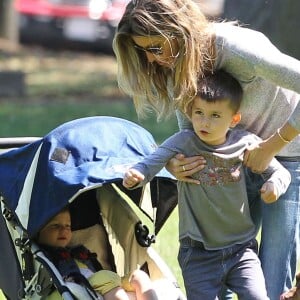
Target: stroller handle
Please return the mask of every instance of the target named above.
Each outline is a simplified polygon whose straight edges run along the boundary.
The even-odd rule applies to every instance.
[[[11,137],[7,138],[0,138],[0,149],[18,148],[19,147],[26,145],[41,139],[40,137]]]

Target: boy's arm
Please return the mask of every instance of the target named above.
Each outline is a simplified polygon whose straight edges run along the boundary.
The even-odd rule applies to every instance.
[[[145,178],[144,179],[142,183],[144,184],[152,180],[155,175],[162,169],[173,156],[177,154],[177,152],[170,148],[165,145],[162,145],[157,148],[154,152],[146,157],[140,162],[133,166],[132,168],[138,171],[143,174]]]
[[[273,191],[277,196],[275,200],[276,201],[281,195],[285,193],[291,181],[291,176],[288,170],[281,165],[276,159],[273,159],[270,164],[268,168],[262,173],[262,176],[265,181],[265,183],[262,187],[261,191],[263,200],[268,203],[270,202],[274,202],[275,201],[265,201],[264,197],[264,193],[268,192],[270,193],[272,192],[272,188],[276,190],[274,191]],[[267,198],[266,194],[265,195]]]
[[[174,136],[168,139],[152,153],[146,157],[140,162],[132,166],[125,174],[123,180],[123,185],[127,188],[136,188],[141,186],[152,180],[157,173],[164,167],[171,158],[178,153],[175,146],[177,140]]]

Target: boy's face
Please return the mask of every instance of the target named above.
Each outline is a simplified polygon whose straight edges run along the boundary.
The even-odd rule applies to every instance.
[[[223,144],[226,140],[226,136],[227,132],[230,127],[234,127],[239,122],[241,117],[239,113],[234,113],[229,105],[229,100],[225,100],[213,102],[208,102],[204,100],[203,101],[200,97],[196,97],[193,102],[191,113],[191,119],[193,126],[195,132],[199,138],[207,144],[212,145],[219,145]]]
[[[71,220],[69,211],[64,211],[59,213],[50,220],[42,229],[39,234],[38,242],[42,244],[54,247],[66,247],[69,243],[71,239],[72,235],[71,228]]]

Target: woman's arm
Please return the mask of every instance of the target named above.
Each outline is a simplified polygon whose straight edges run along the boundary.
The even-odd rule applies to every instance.
[[[215,67],[228,69],[230,73],[240,81],[251,81],[253,76],[260,77],[271,82],[275,85],[294,91],[300,94],[300,61],[279,51],[279,49],[263,34],[261,32],[237,26],[222,24],[217,24],[216,29],[217,38],[216,41],[216,46],[218,50],[218,54]],[[253,47],[254,43],[258,47]]]
[[[300,132],[288,123],[286,123],[283,127],[278,129],[276,133],[271,136],[270,138],[255,145],[251,148],[245,151],[244,158],[244,164],[251,169],[254,173],[259,173],[263,172],[267,168],[271,161],[281,150],[285,146],[295,138]]]
[[[232,75],[241,80],[246,82],[254,76],[262,78],[278,86],[300,93],[300,61],[282,53],[261,33],[251,30],[236,27],[231,31],[227,31],[221,32],[226,44],[222,49],[224,65],[221,67],[231,67],[233,71]],[[300,132],[300,101],[286,124],[280,129],[281,139],[277,131],[268,139],[259,143],[246,152],[244,157],[245,165],[249,167],[254,171],[260,173],[266,168],[274,156],[278,154],[283,147],[290,141],[294,139]],[[252,47],[251,45],[256,38],[258,47]]]

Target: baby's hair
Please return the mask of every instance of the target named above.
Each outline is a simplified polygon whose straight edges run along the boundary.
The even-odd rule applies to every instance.
[[[229,101],[230,107],[234,113],[238,112],[240,107],[243,95],[243,91],[241,86],[239,82],[230,74],[223,70],[218,70],[213,73],[206,74],[204,77],[199,79],[197,89],[197,96],[204,100],[208,102]],[[181,108],[190,116],[192,106],[193,100],[192,100],[185,104],[181,104]]]

